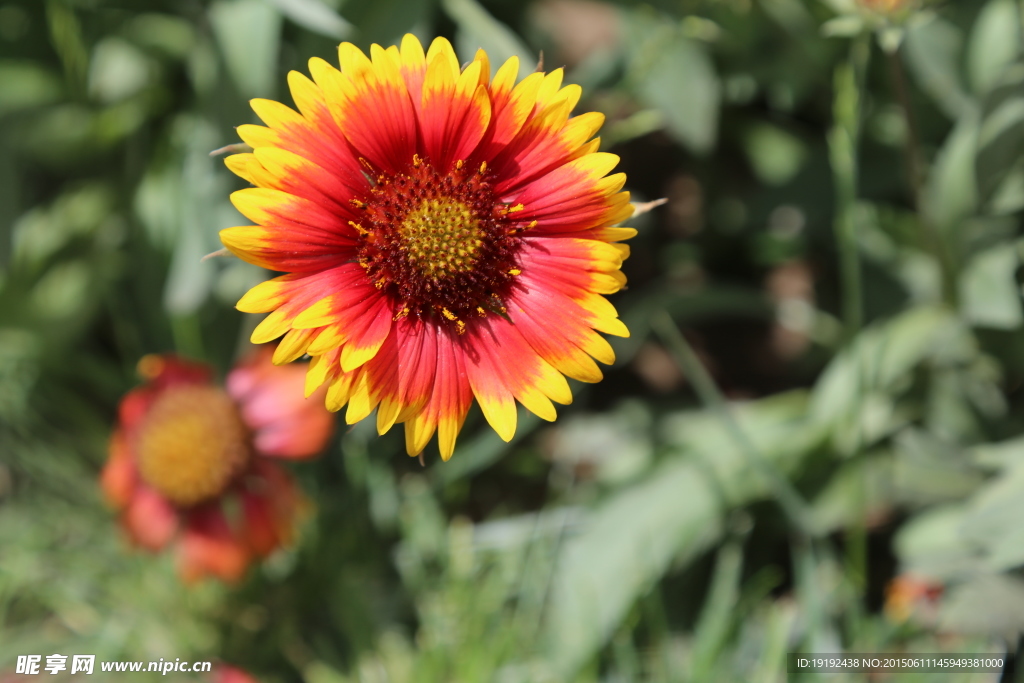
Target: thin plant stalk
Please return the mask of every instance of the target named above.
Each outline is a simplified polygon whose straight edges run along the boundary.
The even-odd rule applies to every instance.
[[[835,234],[839,255],[844,333],[844,346],[850,348],[864,324],[863,278],[857,232],[858,214],[858,152],[860,139],[862,97],[871,47],[869,34],[863,34],[853,41],[848,59],[836,68],[834,79],[833,127],[829,135],[830,160],[835,184],[836,202]],[[866,485],[862,477],[857,479],[855,495],[858,512],[847,533],[846,554],[847,574],[860,593],[865,589],[867,568]],[[859,417],[855,417],[853,451],[850,456],[855,457],[860,450]],[[860,416],[859,404],[853,415]]]
[[[812,538],[817,534],[807,504],[786,477],[782,475],[772,463],[763,457],[754,443],[742,428],[721,391],[689,343],[681,333],[667,312],[659,309],[651,318],[651,327],[669,349],[685,376],[689,378],[703,404],[716,415],[731,438],[750,465],[768,484],[775,498],[782,508],[795,531],[804,536]]]
[[[848,60],[837,67],[834,78],[835,96],[833,109],[834,125],[829,134],[830,161],[835,182],[836,216],[834,226],[839,258],[844,329],[844,340],[848,343],[864,325],[862,272],[857,235],[857,180],[858,170],[857,149],[859,144],[861,115],[861,93],[871,45],[864,36],[855,40]]]

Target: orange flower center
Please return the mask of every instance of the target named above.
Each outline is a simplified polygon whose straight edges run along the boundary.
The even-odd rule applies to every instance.
[[[361,221],[353,224],[363,237],[359,261],[375,285],[402,306],[402,314],[424,317],[465,330],[465,318],[504,311],[503,303],[518,272],[519,234],[529,227],[515,218],[522,206],[510,206],[499,201],[493,193],[485,165],[473,170],[460,162],[448,174],[441,174],[417,156],[404,174],[379,174],[364,200],[352,201],[364,213]]]
[[[156,398],[140,427],[136,445],[140,475],[143,480],[175,504],[189,506],[211,499],[221,494],[250,459],[249,433],[233,401],[221,388],[202,385],[179,385],[168,388]]]

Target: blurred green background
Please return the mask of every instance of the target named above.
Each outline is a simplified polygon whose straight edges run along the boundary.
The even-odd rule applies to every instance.
[[[243,667],[264,683],[745,681],[824,680],[786,674],[786,652],[1015,652],[1024,621],[1024,309],[1021,302],[1024,190],[1024,4],[1013,0],[931,3],[872,0],[530,0],[0,0],[0,672],[11,671],[18,654],[93,653],[101,660],[212,659]],[[607,114],[602,148],[620,155],[635,202],[667,198],[665,205],[635,218],[628,290],[612,297],[633,336],[611,340],[619,358],[600,385],[574,387],[575,400],[552,425],[523,414],[513,443],[502,443],[474,409],[452,461],[420,463],[403,455],[400,430],[378,439],[370,423],[343,430],[321,460],[292,467],[317,507],[294,549],[278,552],[234,589],[210,581],[188,590],[176,578],[172,558],[131,551],[95,484],[118,399],[135,384],[134,365],[144,353],[174,351],[229,369],[258,320],[232,308],[242,292],[269,274],[234,259],[199,260],[220,247],[216,230],[245,223],[226,198],[243,185],[209,151],[237,141],[232,126],[255,121],[248,98],[289,99],[284,78],[314,55],[333,61],[338,40],[392,44],[406,32],[450,37],[464,60],[482,45],[495,65],[517,53],[528,71],[539,58],[585,88],[580,107]],[[997,681],[1001,674],[901,674],[899,681]],[[868,680],[862,674],[839,674],[827,680]]]

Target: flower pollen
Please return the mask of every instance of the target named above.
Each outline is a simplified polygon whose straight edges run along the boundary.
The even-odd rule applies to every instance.
[[[139,473],[144,481],[177,505],[188,507],[220,495],[249,461],[251,451],[248,431],[231,398],[221,389],[212,386],[185,384],[168,389],[156,398],[140,429],[137,438]]]
[[[441,174],[419,157],[414,157],[406,173],[395,175],[378,175],[365,200],[352,203],[364,212],[365,219],[356,226],[363,240],[359,261],[376,287],[400,304],[407,313],[464,329],[463,318],[501,311],[517,270],[518,234],[527,227],[514,220],[513,211],[493,195],[485,166],[473,171],[460,162],[448,174]]]

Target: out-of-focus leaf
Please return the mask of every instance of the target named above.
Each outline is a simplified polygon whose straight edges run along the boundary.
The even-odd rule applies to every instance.
[[[806,5],[797,0],[764,0],[761,4],[765,12],[781,25],[794,34],[801,35],[808,29],[812,30],[816,22]]]
[[[1015,243],[1001,243],[972,257],[965,267],[959,284],[961,308],[967,321],[975,325],[1000,329],[1014,329],[1024,322],[1024,311],[1021,304],[1021,295],[1016,279],[1016,271],[1020,263]]]
[[[1009,67],[1004,73],[998,84],[985,99],[982,110],[982,118],[978,136],[975,166],[981,199],[987,202],[1024,154],[1024,63],[1018,63]]]
[[[1024,629],[1024,581],[1017,577],[1000,574],[980,575],[963,584],[955,586],[944,600],[939,621],[939,628],[951,632],[984,635],[1012,639]]]
[[[961,221],[968,217],[975,211],[977,204],[977,193],[973,162],[978,136],[978,118],[973,109],[968,108],[947,137],[931,169],[925,193],[925,210],[935,225],[948,232],[956,229]]]
[[[179,137],[187,142],[181,181],[181,219],[164,294],[165,309],[174,314],[186,314],[195,311],[208,297],[215,282],[216,264],[202,261],[202,257],[221,247],[217,236],[218,230],[240,223],[239,215],[227,202],[227,176],[219,171],[219,161],[209,157],[208,150],[215,146],[217,134],[208,122],[194,117],[184,117],[177,122]]]
[[[45,3],[51,41],[62,62],[69,85],[75,90],[83,86],[88,68],[88,55],[80,23],[71,4],[51,0]]]
[[[125,25],[122,34],[124,38],[144,47],[150,48],[179,59],[185,58],[193,47],[197,38],[196,33],[191,24],[183,19],[165,14],[147,13],[136,16]]]
[[[709,546],[721,532],[721,503],[699,467],[690,462],[675,462],[660,469],[650,478],[614,495],[591,514],[585,531],[567,541],[557,563],[545,639],[549,658],[567,677],[612,634],[631,605],[666,569],[673,558],[681,555],[689,559]]]
[[[853,37],[862,33],[865,29],[864,19],[861,16],[854,14],[835,17],[827,21],[822,25],[821,30],[823,35],[829,37]]]
[[[49,208],[36,208],[19,219],[12,230],[14,263],[22,267],[37,269],[76,238],[91,236],[96,232],[113,207],[114,198],[107,187],[95,183],[64,194]]]
[[[805,147],[800,139],[779,127],[769,124],[759,124],[750,129],[745,138],[745,148],[755,173],[765,183],[771,185],[782,185],[789,181],[800,169],[807,155]]]
[[[45,275],[33,289],[31,297],[31,308],[41,317],[55,319],[65,318],[81,310],[88,300],[92,283],[92,272],[88,264],[83,260],[76,260],[57,265],[49,269]]]
[[[961,30],[953,24],[933,15],[929,20],[911,23],[908,28],[905,43],[908,64],[919,86],[926,91],[949,118],[958,120],[970,105],[971,99],[960,82],[960,62],[963,39]]]
[[[888,453],[879,453],[844,463],[813,502],[813,517],[819,529],[828,531],[861,521],[867,509],[869,515],[890,505],[894,498],[893,467],[892,459]]]
[[[914,517],[899,530],[893,544],[903,572],[916,573],[943,581],[953,580],[974,574],[983,566],[975,550],[961,533],[966,510],[963,504],[951,504],[931,509]]]
[[[666,570],[671,561],[685,562],[708,546],[722,531],[721,515],[726,504],[742,504],[767,494],[768,486],[750,466],[734,438],[715,415],[702,411],[681,414],[666,424],[665,432],[683,453],[695,458],[667,463],[648,478],[615,493],[590,513],[583,531],[567,541],[557,563],[545,640],[549,657],[557,669],[567,676],[613,633],[632,604]],[[791,392],[743,406],[736,413],[746,434],[758,445],[760,455],[784,469],[792,468],[820,439],[819,432],[802,418],[806,404],[806,394]]]
[[[650,17],[640,16],[634,19],[634,46],[629,55],[630,71],[638,96],[644,103],[661,111],[669,132],[693,151],[701,154],[709,152],[716,143],[721,93],[721,85],[715,68],[702,45],[681,35]]]
[[[432,25],[438,0],[376,0],[372,2],[345,2],[344,7],[345,17],[354,27],[361,43],[376,42],[383,45],[388,45],[398,43],[404,33],[413,32],[426,45],[434,37],[425,27]]]
[[[209,8],[209,16],[219,46],[231,77],[241,93],[246,98],[271,96],[275,90],[275,85],[281,26],[281,15],[273,5],[263,0],[218,0]]]
[[[1018,162],[993,192],[988,208],[989,214],[999,216],[1015,213],[1024,209],[1024,164]]]
[[[42,66],[32,62],[22,62],[5,60],[0,62],[0,99],[0,115],[19,110],[40,106],[54,102],[60,97],[61,87],[58,78],[49,70]]]
[[[1013,0],[989,0],[978,16],[972,30],[967,53],[967,65],[971,84],[975,92],[982,94],[989,90],[999,79],[1004,69],[1017,58],[1020,50],[1021,19],[1017,5]]]
[[[644,403],[632,402],[621,406],[618,410],[597,415],[574,415],[564,419],[553,428],[549,441],[552,461],[571,467],[586,466],[594,468],[596,478],[610,484],[627,480],[637,475],[649,466],[653,450],[650,438],[650,427],[651,417]]]
[[[977,446],[972,451],[973,458],[979,465],[990,468],[1001,469],[1024,465],[1024,436],[1014,439]]]
[[[927,358],[943,340],[943,330],[955,324],[953,317],[942,309],[921,307],[907,312],[895,318],[862,331],[848,348],[835,358],[818,380],[812,397],[811,416],[823,423],[834,425],[838,422],[849,421],[862,427],[877,399],[887,397],[898,381],[905,377],[912,369]],[[870,430],[861,432],[861,437],[867,439],[881,435]],[[891,413],[884,421],[885,425],[894,426]]]
[[[890,467],[888,482],[896,502],[918,506],[963,499],[983,484],[984,478],[952,440],[941,440],[934,432],[911,427],[900,432],[895,439],[895,450]]]
[[[464,62],[472,59],[478,48],[482,48],[487,52],[493,72],[509,58],[516,55],[519,59],[519,78],[523,78],[536,69],[537,57],[519,38],[512,30],[489,14],[476,0],[442,0],[442,6],[451,19],[455,21],[459,29],[456,39],[456,45],[460,58]]]
[[[332,38],[341,39],[349,37],[353,29],[352,25],[321,0],[268,0],[282,12],[285,16],[306,29]]]
[[[989,566],[995,570],[1001,570],[1024,564],[1024,528],[1020,523],[1024,510],[1024,468],[1016,467],[1007,471],[980,491],[972,500],[961,529],[963,535],[985,550]]]
[[[735,608],[738,599],[743,563],[742,547],[736,539],[723,546],[719,552],[715,567],[714,577],[697,625],[691,672],[694,680],[709,680],[709,676],[719,658],[728,638],[728,633],[736,618]]]
[[[100,42],[94,49],[89,72],[89,91],[91,96],[104,103],[116,102],[128,98],[143,89],[151,79],[152,73],[147,57],[139,50],[120,38],[110,37]]]

